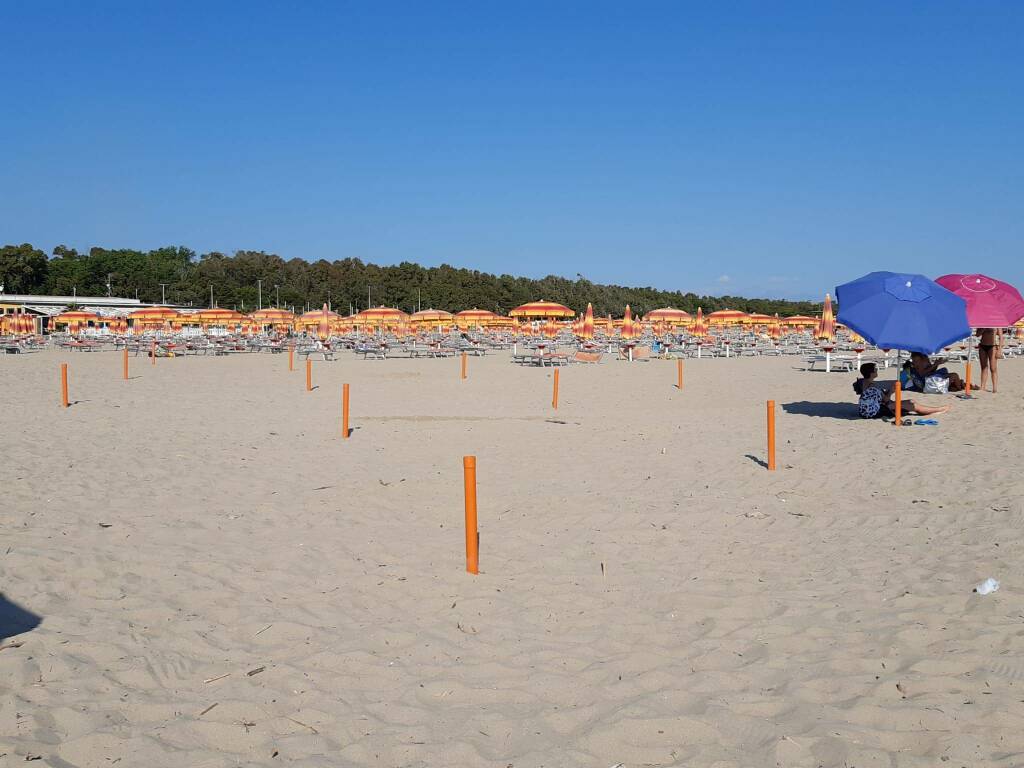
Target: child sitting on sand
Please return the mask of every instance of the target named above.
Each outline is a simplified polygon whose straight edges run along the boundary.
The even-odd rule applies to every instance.
[[[891,400],[893,393],[891,388],[876,382],[878,374],[877,365],[869,362],[861,365],[860,370],[862,378],[857,380],[853,385],[854,390],[859,396],[858,410],[862,418],[894,418],[895,414]],[[916,401],[901,399],[901,407],[904,413],[914,413],[924,416],[948,412],[952,406],[934,407],[916,403]]]

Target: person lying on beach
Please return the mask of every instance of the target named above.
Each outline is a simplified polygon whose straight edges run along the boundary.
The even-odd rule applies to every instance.
[[[892,387],[876,381],[878,374],[877,365],[873,363],[863,363],[860,369],[861,377],[853,385],[854,390],[859,396],[858,410],[861,418],[895,418],[895,409],[891,401],[894,393]],[[948,412],[952,406],[947,405],[938,407],[928,406],[906,399],[901,399],[901,408],[903,412],[926,416]]]

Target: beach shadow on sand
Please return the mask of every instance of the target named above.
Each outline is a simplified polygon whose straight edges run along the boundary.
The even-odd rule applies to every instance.
[[[36,628],[41,622],[41,617],[7,599],[4,595],[0,592],[0,641],[10,637],[24,633]]]
[[[813,417],[832,418],[844,420],[859,420],[860,418],[857,406],[851,403],[837,402],[818,402],[800,401],[780,405],[787,414],[801,415]]]

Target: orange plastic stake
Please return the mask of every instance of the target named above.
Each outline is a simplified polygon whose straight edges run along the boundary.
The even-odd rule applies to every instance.
[[[972,366],[970,361],[966,362],[965,379],[965,390],[967,395],[971,395],[972,381]]]
[[[129,378],[129,361],[128,350],[126,347],[123,351],[122,360],[123,374],[123,378],[126,382]]]
[[[156,352],[157,344],[154,339],[151,346],[151,364],[156,366]]]
[[[61,363],[61,402],[63,408],[69,408],[68,385],[68,367],[67,363]]]
[[[464,351],[461,355],[461,379],[465,380],[467,377],[467,355]]]
[[[464,456],[465,525],[466,543],[466,569],[469,573],[478,574],[479,554],[479,542],[477,518],[476,456]]]
[[[294,345],[289,345],[288,352],[288,368],[289,372],[294,371]]]
[[[677,361],[677,389],[682,391],[683,387],[683,362],[681,359]]]
[[[349,425],[350,384],[347,383],[343,384],[342,407],[342,435],[344,439],[348,439],[350,434]]]
[[[895,425],[900,427],[902,420],[902,387],[900,381],[897,380],[895,384],[894,393],[894,397],[895,405],[894,409],[895,415]]]
[[[307,356],[306,365],[306,391],[312,391],[312,382],[311,361]]]
[[[776,470],[775,451],[775,400],[767,400],[767,463],[769,472]]]
[[[559,369],[555,368],[553,372],[553,390],[552,407],[557,410],[558,406],[559,388]]]

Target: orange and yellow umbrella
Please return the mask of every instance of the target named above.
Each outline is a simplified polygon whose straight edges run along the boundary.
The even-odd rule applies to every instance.
[[[191,319],[198,323],[205,328],[216,327],[220,327],[232,330],[241,324],[243,317],[241,313],[230,309],[213,307],[213,308],[201,310],[192,315]]]
[[[404,320],[408,319],[408,315],[404,312],[396,308],[381,306],[367,309],[357,313],[353,318],[353,321],[358,324],[375,328],[395,328]],[[323,310],[326,311],[326,304]]]
[[[99,316],[91,312],[75,311],[70,311],[59,314],[50,321],[56,326],[62,325],[67,326],[68,333],[77,334],[82,328],[87,327],[91,323],[95,323],[99,321]],[[22,322],[19,319],[18,332],[24,333]]]
[[[746,313],[736,310],[725,309],[712,312],[707,316],[707,322],[711,325],[730,325],[744,322],[748,316]]]
[[[417,327],[426,325],[437,326],[439,332],[443,326],[451,325],[454,321],[452,313],[446,311],[433,309],[427,309],[412,314],[410,318],[410,322]]]
[[[782,322],[787,326],[800,327],[816,327],[819,321],[813,317],[802,315],[795,315],[784,318]]]
[[[656,309],[649,312],[644,316],[644,321],[653,323],[660,322],[666,323],[670,325],[681,325],[691,323],[692,317],[685,311],[669,307],[666,308]]]
[[[626,304],[621,331],[621,338],[624,340],[632,340],[636,338],[639,330],[634,322],[630,306]]]
[[[461,329],[465,330],[472,327],[486,327],[495,324],[501,320],[500,316],[491,311],[474,308],[458,312],[454,316],[455,324]]]
[[[702,338],[706,336],[708,331],[708,326],[703,314],[702,308],[698,306],[698,308],[695,320],[690,330],[693,335],[699,338]]]
[[[775,340],[780,340],[782,333],[782,328],[778,313],[776,313],[769,327],[769,337]]]
[[[836,329],[836,322],[834,317],[830,295],[826,294],[822,315],[816,333],[816,338],[826,341],[834,341]]]
[[[594,338],[594,333],[595,327],[592,303],[588,303],[581,325],[579,336],[585,340],[590,340]]]
[[[567,318],[575,316],[575,312],[567,307],[557,303],[542,300],[525,304],[515,308],[509,312],[509,316],[515,318],[521,317],[526,318]]]
[[[253,312],[248,316],[251,322],[259,329],[269,326],[277,330],[286,330],[292,328],[295,323],[295,315],[290,311],[278,308],[268,308]]]

